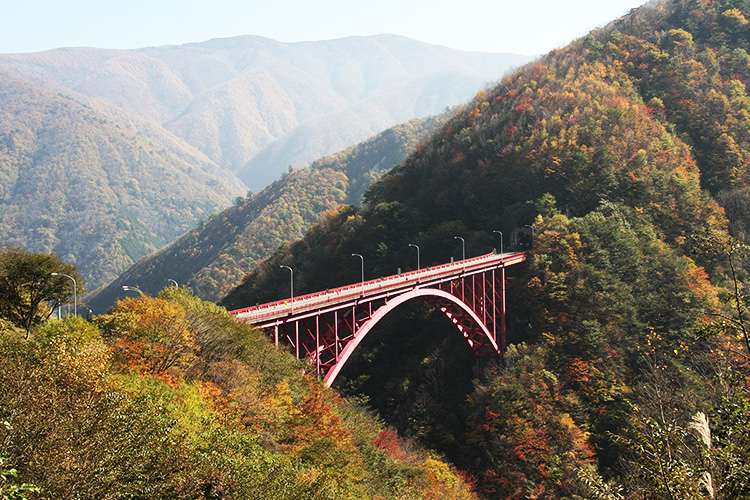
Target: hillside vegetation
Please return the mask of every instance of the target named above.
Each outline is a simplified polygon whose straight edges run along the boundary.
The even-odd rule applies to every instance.
[[[165,248],[139,261],[108,285],[86,297],[87,304],[100,314],[124,295],[122,285],[136,285],[146,293],[156,293],[171,279],[189,287],[204,300],[218,300],[239,283],[244,276],[282,245],[302,237],[312,224],[318,222],[327,211],[336,210],[342,203],[358,203],[365,189],[384,172],[400,162],[417,147],[418,143],[448,119],[449,113],[436,117],[412,121],[389,129],[365,142],[316,161],[309,168],[290,170],[270,186],[245,198],[238,197],[233,206],[212,217]]]
[[[135,132],[91,108],[64,96],[58,95],[0,73],[0,230],[0,238],[6,246],[20,246],[39,252],[54,252],[66,261],[76,265],[89,286],[93,288],[110,280],[141,257],[158,249],[193,227],[197,221],[230,204],[233,196],[241,193],[236,177],[217,169],[201,153],[176,146],[168,140],[156,142],[151,138]]]
[[[420,245],[423,266],[447,261],[456,254],[454,235],[465,238],[468,257],[498,247],[496,229],[508,235],[513,228],[533,223],[536,238],[529,263],[509,280],[510,337],[513,342],[501,364],[477,371],[463,394],[450,394],[466,357],[451,354],[459,348],[433,342],[436,334],[452,335],[452,325],[438,322],[424,307],[409,308],[378,333],[383,337],[361,346],[363,353],[337,383],[347,393],[366,393],[376,408],[402,431],[447,452],[454,463],[476,477],[478,491],[487,498],[747,498],[747,384],[747,353],[741,260],[745,247],[728,237],[727,228],[744,238],[750,161],[750,102],[746,86],[750,72],[750,6],[746,0],[654,1],[605,27],[528,65],[477,96],[404,162],[375,183],[366,194],[364,208],[344,207],[310,230],[301,241],[280,249],[221,302],[231,309],[286,296],[288,282],[279,265],[294,267],[296,294],[358,281],[358,267],[350,264],[350,253],[363,254],[369,278],[417,267],[411,243]],[[596,463],[601,474],[625,485],[623,494],[588,471]],[[694,429],[716,436],[715,449],[709,449]],[[424,360],[419,364],[394,362],[405,358]]]
[[[362,207],[346,205],[330,211],[298,241],[280,246],[219,303],[231,309],[288,296],[289,277],[281,265],[294,268],[295,295],[359,281],[360,266],[351,253],[363,255],[366,278],[417,268],[413,244],[420,245],[422,266],[446,262],[460,253],[455,237],[465,238],[467,258],[498,247],[500,230],[508,247],[512,229],[532,224],[535,236],[527,263],[507,270],[508,347],[502,359],[475,360],[451,321],[415,300],[396,309],[364,339],[336,380],[341,399],[304,374],[306,365],[277,350],[258,332],[234,322],[226,312],[178,288],[123,301],[91,324],[75,320],[49,321],[26,337],[4,321],[0,326],[0,491],[9,484],[40,498],[98,498],[118,495],[143,498],[448,498],[576,500],[750,499],[750,345],[747,224],[750,45],[750,4],[745,0],[656,0],[601,29],[520,69],[466,103],[398,165],[367,189]],[[372,161],[351,162],[376,149],[374,141],[350,157],[334,158],[276,187],[314,186],[304,204],[336,195],[354,202],[361,186],[348,193],[348,168],[372,169]],[[240,201],[213,224],[222,241],[230,242],[254,216],[256,197],[278,195],[270,189]],[[34,291],[39,284],[16,278],[20,289]],[[306,212],[288,201],[290,218]],[[196,257],[210,250],[210,244],[196,247]],[[365,404],[383,423],[361,409]]]
[[[74,317],[46,322],[28,341],[4,323],[0,324],[0,493],[1,498],[80,499],[111,498],[174,499],[404,499],[433,498],[467,500],[477,498],[453,468],[437,456],[404,441],[354,402],[342,400],[313,378],[303,375],[304,366],[272,345],[261,333],[238,323],[222,309],[199,300],[184,290],[171,288],[154,298],[127,299],[92,324]]]

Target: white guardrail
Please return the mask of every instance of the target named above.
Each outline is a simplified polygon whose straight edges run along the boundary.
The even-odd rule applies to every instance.
[[[460,261],[429,267],[423,269],[376,279],[300,296],[293,299],[285,299],[231,311],[239,320],[249,323],[257,323],[274,319],[292,314],[302,313],[322,307],[350,301],[356,298],[364,299],[371,296],[416,286],[427,286],[433,281],[476,271],[489,267],[515,264],[526,260],[526,252],[500,254],[492,253]]]

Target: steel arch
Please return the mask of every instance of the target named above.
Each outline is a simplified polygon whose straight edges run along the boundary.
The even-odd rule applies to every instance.
[[[334,366],[324,375],[324,380],[327,386],[331,386],[348,359],[361,342],[378,322],[390,312],[403,303],[415,298],[421,298],[444,313],[452,322],[468,341],[470,347],[475,348],[475,338],[477,333],[488,342],[495,354],[501,355],[501,351],[495,339],[486,326],[470,306],[455,296],[440,289],[428,288],[417,288],[400,295],[387,302],[375,311],[369,319],[358,328],[352,340],[346,344]],[[441,306],[439,301],[447,302],[457,307],[472,320],[472,325],[467,325],[456,320],[456,316]],[[468,330],[472,327],[476,329],[473,336]]]

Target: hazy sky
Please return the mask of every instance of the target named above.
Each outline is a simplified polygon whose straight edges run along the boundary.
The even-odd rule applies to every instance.
[[[562,46],[646,2],[641,0],[367,0],[181,0],[12,0],[5,3],[0,13],[0,53],[38,51],[60,47],[83,46],[130,49],[159,45],[180,44],[248,34],[264,36],[283,42],[332,39],[353,35],[398,34],[426,42],[466,50],[494,52],[510,52],[534,55]]]

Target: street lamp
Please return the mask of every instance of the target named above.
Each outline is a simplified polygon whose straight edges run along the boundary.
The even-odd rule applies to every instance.
[[[361,254],[353,253],[352,256],[360,257],[361,261],[361,274],[362,292],[363,297],[364,295],[364,259],[362,255]]]
[[[131,291],[139,293],[142,297],[144,295],[144,291],[143,293],[139,288],[135,287],[126,286],[122,286],[122,289],[125,291]]]
[[[289,270],[290,272],[290,312],[293,312],[294,289],[293,269],[291,267],[284,265],[280,265],[280,268],[284,268]]]
[[[525,227],[531,228],[532,233],[531,238],[531,243],[529,247],[530,249],[533,248],[534,241],[535,237],[535,229],[533,225],[525,225]]]
[[[497,233],[500,234],[500,253],[502,256],[503,250],[503,235],[501,231],[497,230],[493,230],[493,233]]]
[[[171,279],[167,279],[167,281],[171,282],[174,286],[174,287],[179,288],[179,286],[177,282],[175,280]]]
[[[68,278],[72,280],[74,285],[74,315],[77,316],[77,284],[75,279],[71,276],[67,274],[54,272],[50,274],[53,276],[63,276]]]
[[[417,259],[418,267],[418,271],[421,269],[420,264],[420,251],[419,246],[415,245],[417,244],[411,244],[410,242],[409,246],[412,247],[416,248],[417,252]]]
[[[461,240],[462,246],[462,260],[465,260],[465,242],[464,238],[456,236],[454,236],[454,240],[455,239]]]

